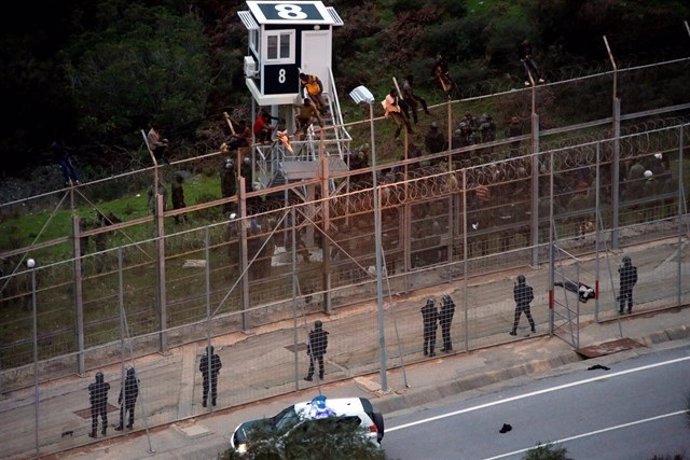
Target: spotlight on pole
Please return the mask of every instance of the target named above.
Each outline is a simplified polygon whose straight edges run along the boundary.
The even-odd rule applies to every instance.
[[[27,258],[26,264],[28,268],[34,268],[36,264],[34,259],[33,258],[29,258],[28,260]]]

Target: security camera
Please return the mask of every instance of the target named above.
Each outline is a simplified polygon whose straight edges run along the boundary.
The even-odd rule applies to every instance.
[[[27,258],[26,264],[28,268],[34,268],[35,266],[35,260],[33,258],[29,258],[28,260]]]

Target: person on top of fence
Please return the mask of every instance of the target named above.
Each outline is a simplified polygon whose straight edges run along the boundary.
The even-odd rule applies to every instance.
[[[71,155],[67,148],[59,141],[55,140],[50,147],[54,160],[61,170],[65,182],[65,186],[71,186],[80,184],[79,176],[78,172],[73,163]]]
[[[438,312],[433,298],[427,298],[425,305],[421,308],[421,312],[423,319],[423,352],[424,356],[434,357],[435,353],[434,351],[436,343],[436,333],[438,326]]]
[[[442,90],[447,97],[450,98],[452,92],[455,88],[455,83],[450,75],[448,62],[445,56],[441,53],[438,53],[433,64],[431,73],[434,80],[437,81]]]
[[[311,124],[317,123],[319,127],[323,127],[324,123],[323,118],[312,102],[311,98],[304,98],[302,105],[297,108],[295,118],[297,131],[295,132],[295,136],[300,141],[306,132]]]
[[[411,134],[413,131],[409,121],[402,111],[399,105],[399,96],[396,88],[392,88],[382,103],[385,111],[384,117],[388,118],[392,118],[397,126],[395,134],[395,139],[398,141],[403,124],[405,126],[408,134]]]
[[[150,124],[150,129],[147,135],[147,141],[149,147],[153,153],[155,158],[158,163],[170,164],[167,158],[168,139],[161,136],[160,129],[156,121]]]
[[[125,413],[128,412],[128,423],[126,427],[129,429],[133,428],[135,406],[139,391],[139,382],[133,366],[127,369],[125,381],[121,388],[117,403],[120,404],[120,419],[118,427],[115,428],[116,431],[122,431],[124,426],[124,421]]]
[[[328,342],[328,332],[323,329],[322,321],[318,320],[314,324],[314,329],[309,332],[307,348],[307,354],[309,357],[309,367],[307,376],[305,378],[306,381],[312,381],[315,370],[315,361],[318,361],[319,369],[319,379],[323,380],[325,374],[324,369],[324,356],[327,352]]]
[[[310,98],[313,102],[321,114],[327,113],[328,107],[323,98],[323,85],[320,79],[315,75],[309,75],[304,73],[300,73],[299,76],[301,87],[301,93],[304,98]]]
[[[273,130],[273,126],[271,124],[271,120],[275,118],[271,116],[266,110],[261,110],[257,116],[254,123],[253,127],[253,131],[256,143],[270,143],[272,135]]]
[[[217,403],[217,390],[218,376],[219,372],[222,367],[222,363],[220,358],[214,351],[214,346],[208,345],[200,361],[199,370],[201,372],[203,381],[203,398],[202,403],[203,407],[207,407],[209,389],[211,393],[211,402],[214,407]]]
[[[420,104],[426,114],[430,116],[426,101],[415,94],[413,89],[414,79],[412,75],[407,75],[404,80],[402,86],[402,96],[405,101],[407,101],[408,106],[411,111],[414,122],[416,125],[418,122],[417,112]]]
[[[517,335],[517,329],[521,314],[524,312],[527,318],[531,328],[531,332],[536,332],[535,323],[532,317],[530,309],[530,304],[534,298],[532,287],[526,284],[526,279],[524,275],[520,274],[517,278],[517,282],[514,286],[513,292],[516,305],[515,307],[513,327],[509,334],[513,336]]]
[[[535,82],[544,83],[544,81],[534,60],[532,54],[532,47],[528,39],[526,37],[518,46],[518,51],[520,59],[523,64],[525,71],[525,86],[531,86],[530,78],[530,74]]]
[[[633,302],[633,289],[638,280],[638,276],[637,267],[633,266],[631,260],[630,256],[626,255],[622,257],[622,266],[620,266],[618,270],[619,274],[619,282],[620,290],[618,298],[619,306],[619,314],[623,313],[626,302],[627,300],[627,312],[630,314],[632,310]]]
[[[110,384],[104,381],[104,374],[100,371],[95,374],[95,381],[88,386],[89,396],[89,400],[91,407],[91,417],[92,419],[90,437],[95,438],[97,437],[98,418],[100,415],[102,422],[102,429],[101,434],[106,437],[108,422],[107,414],[108,398],[108,393],[110,388]]]

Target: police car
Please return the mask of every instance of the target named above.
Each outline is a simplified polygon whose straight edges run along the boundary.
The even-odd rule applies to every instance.
[[[231,438],[230,445],[237,453],[244,454],[252,440],[253,433],[278,434],[279,443],[286,442],[290,435],[298,430],[307,430],[309,426],[317,423],[322,424],[330,430],[359,429],[366,439],[379,446],[384,435],[384,420],[382,414],[374,411],[372,404],[368,399],[359,397],[355,398],[327,398],[320,394],[310,401],[297,403],[286,408],[273,417],[246,421],[237,426]]]

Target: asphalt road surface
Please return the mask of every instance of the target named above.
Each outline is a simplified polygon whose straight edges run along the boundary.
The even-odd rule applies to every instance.
[[[646,355],[610,364],[610,370],[587,370],[588,361],[582,370],[534,381],[524,380],[522,384],[462,400],[462,396],[450,399],[434,407],[419,408],[400,416],[387,418],[387,428],[383,444],[388,458],[403,460],[432,459],[436,460],[521,459],[529,449],[540,443],[556,442],[567,449],[568,456],[574,459],[649,460],[655,455],[690,454],[690,421],[686,414],[690,392],[690,347],[655,351]],[[511,424],[512,430],[500,434],[503,424]]]

